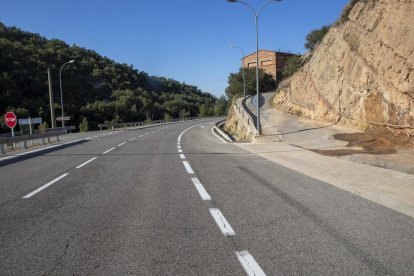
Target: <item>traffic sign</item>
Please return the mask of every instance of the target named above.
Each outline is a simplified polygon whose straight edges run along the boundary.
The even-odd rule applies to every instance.
[[[5,122],[8,127],[13,129],[16,125],[17,123],[17,119],[16,115],[12,112],[7,112],[5,115]]]
[[[18,119],[18,121],[19,125],[23,125],[36,124],[42,124],[42,118],[40,117],[36,118],[32,118],[22,119]]]
[[[64,116],[66,117],[57,117],[56,120],[59,121],[69,121],[70,119],[70,117],[68,116]]]

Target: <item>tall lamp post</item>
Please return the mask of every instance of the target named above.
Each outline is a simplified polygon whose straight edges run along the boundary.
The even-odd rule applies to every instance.
[[[271,0],[263,4],[262,5],[257,11],[251,6],[247,3],[243,1],[237,0],[227,0],[228,2],[235,3],[239,3],[243,4],[249,8],[252,12],[255,19],[256,33],[256,78],[257,110],[257,134],[259,135],[261,134],[260,123],[260,119],[259,100],[260,102],[259,93],[259,52],[258,54],[259,48],[259,39],[258,24],[258,20],[260,13],[265,6],[270,3],[275,2],[279,2],[283,0]]]
[[[63,67],[67,64],[75,62],[74,60],[70,60],[70,61],[63,64],[60,68],[59,74],[60,82],[60,86],[61,102],[61,111],[62,127],[65,127],[64,114],[63,100],[62,83],[62,79],[61,75]]]
[[[243,49],[239,47],[236,45],[231,45],[228,47],[233,48],[237,48],[241,50],[243,58],[242,68],[243,80],[243,85],[244,97],[246,97],[246,89],[245,78],[244,61],[245,55]]]

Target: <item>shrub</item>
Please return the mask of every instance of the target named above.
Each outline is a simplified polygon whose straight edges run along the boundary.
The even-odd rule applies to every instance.
[[[87,132],[89,128],[89,124],[87,118],[85,117],[83,117],[81,122],[79,126],[80,132]]]

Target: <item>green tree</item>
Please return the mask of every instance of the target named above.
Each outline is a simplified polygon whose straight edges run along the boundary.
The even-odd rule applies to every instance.
[[[203,117],[207,116],[207,109],[205,105],[206,104],[202,104],[199,108],[198,118],[199,117]]]
[[[328,32],[330,28],[330,26],[323,26],[321,29],[313,30],[307,34],[306,39],[305,48],[311,51],[313,51],[316,47],[323,39]]]
[[[83,117],[83,118],[79,126],[80,133],[81,132],[87,132],[89,130],[89,126],[88,121],[86,117]]]
[[[228,79],[228,86],[225,91],[226,96],[231,100],[234,97],[243,96],[243,73],[241,67],[238,73],[231,73]],[[273,78],[273,76],[267,73],[263,69],[259,69],[259,88],[260,92],[270,91],[276,87],[276,82]],[[256,93],[256,68],[245,68],[246,92],[247,95],[252,95]]]
[[[284,78],[290,77],[291,76],[302,67],[303,62],[300,56],[293,56],[289,58],[286,63],[282,73]]]

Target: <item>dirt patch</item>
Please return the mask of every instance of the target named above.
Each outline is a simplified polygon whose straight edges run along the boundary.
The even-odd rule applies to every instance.
[[[362,133],[342,133],[334,135],[334,139],[348,142],[345,149],[325,150],[313,150],[314,152],[328,156],[342,156],[356,154],[370,154],[375,155],[392,154],[397,153],[397,150],[408,149],[414,149],[414,136],[409,135],[403,131],[394,130],[383,127],[373,127]]]

